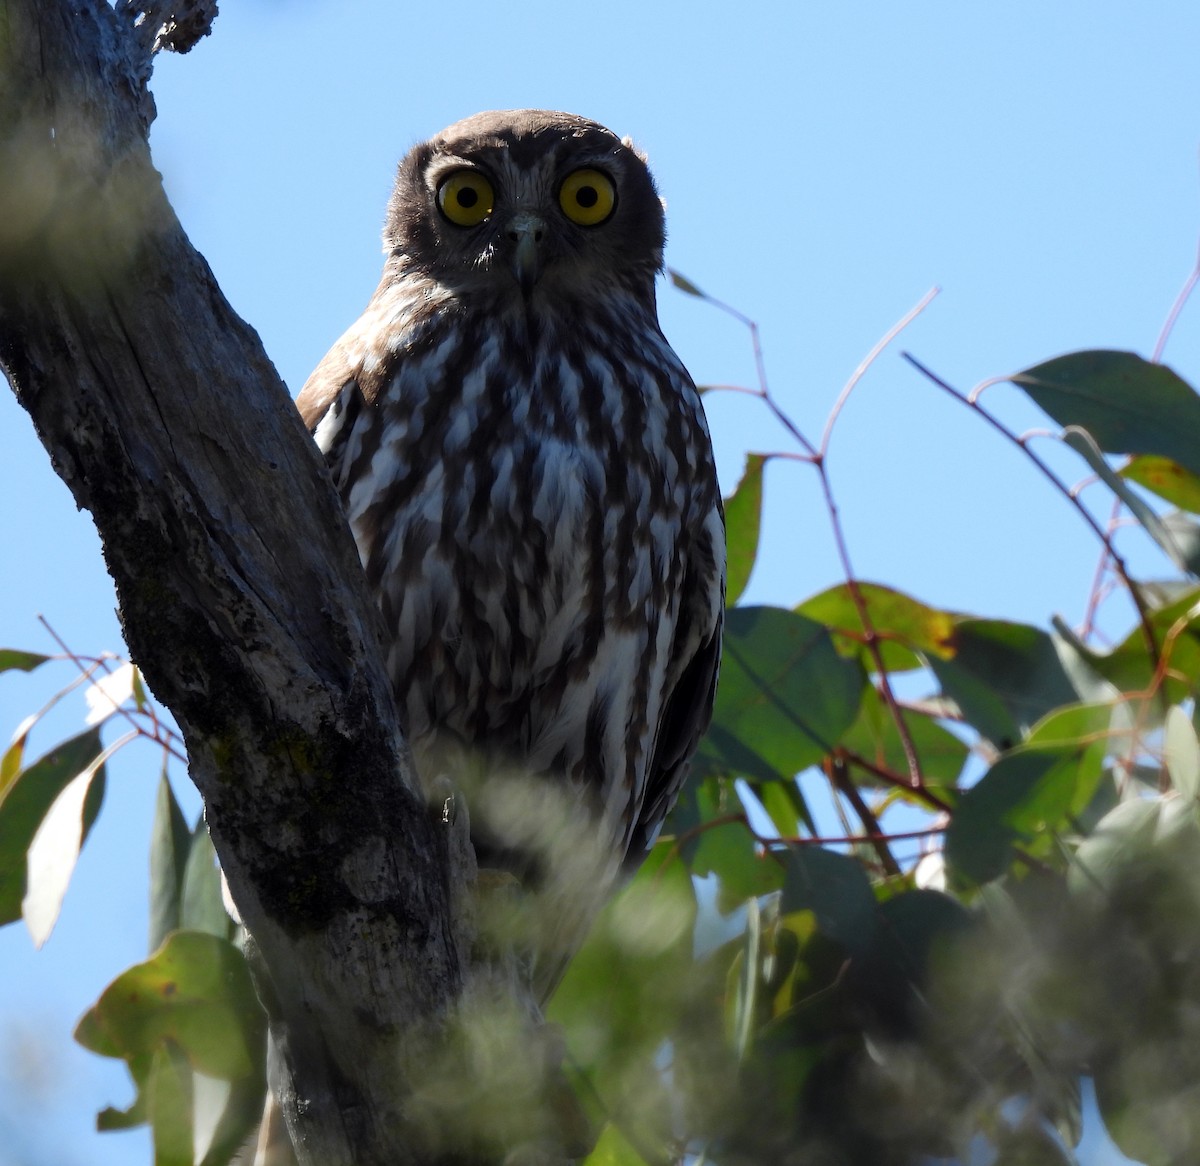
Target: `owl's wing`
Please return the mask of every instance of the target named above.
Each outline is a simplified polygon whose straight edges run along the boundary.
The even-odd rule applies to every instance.
[[[668,674],[676,678],[665,696],[653,757],[647,772],[645,797],[631,836],[627,864],[632,868],[642,861],[686,779],[691,758],[711,719],[719,671],[724,608],[725,576],[724,516],[718,501],[691,550],[681,596],[680,609]]]

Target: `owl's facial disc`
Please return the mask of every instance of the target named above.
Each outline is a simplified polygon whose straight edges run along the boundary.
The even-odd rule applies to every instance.
[[[527,211],[520,211],[510,218],[505,229],[507,238],[512,245],[512,269],[523,296],[527,299],[541,273],[542,263],[542,243],[546,233],[546,221],[537,214]]]

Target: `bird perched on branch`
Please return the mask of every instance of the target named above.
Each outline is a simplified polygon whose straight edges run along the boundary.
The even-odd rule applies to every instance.
[[[523,110],[476,114],[415,147],[402,162],[385,221],[383,278],[360,319],[343,335],[306,383],[297,405],[329,464],[389,637],[387,662],[419,771],[463,781],[480,865],[514,869],[520,878],[553,889],[554,968],[571,953],[622,865],[640,861],[674,801],[711,712],[720,654],[725,554],[721,503],[700,395],[658,326],[654,282],[663,262],[664,214],[650,171],[632,145],[596,123],[565,113]]]

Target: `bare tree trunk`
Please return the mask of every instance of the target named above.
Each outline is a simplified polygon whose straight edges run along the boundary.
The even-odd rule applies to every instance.
[[[424,1160],[409,1104],[423,1055],[460,992],[461,975],[451,914],[446,831],[429,817],[411,771],[379,649],[378,627],[348,530],[323,467],[255,333],[233,313],[165,200],[146,145],[148,61],[127,17],[99,0],[0,0],[0,363],[76,502],[92,511],[117,588],[127,644],[158,697],[173,710],[186,736],[191,769],[232,894],[269,970],[268,1011],[290,1083],[281,1096],[301,1164],[396,1164]]]

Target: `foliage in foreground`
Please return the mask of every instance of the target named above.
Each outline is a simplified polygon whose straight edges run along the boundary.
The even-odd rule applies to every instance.
[[[927,375],[1019,445],[1097,534],[1103,561],[1084,630],[1048,629],[943,611],[853,573],[827,477],[828,444],[844,393],[818,446],[796,430],[763,384],[746,392],[765,402],[797,444],[787,453],[752,455],[728,504],[731,606],[717,711],[684,797],[644,869],[605,913],[549,1008],[565,1037],[569,1081],[599,1136],[591,1166],[639,1166],[699,1156],[714,1163],[905,1164],[990,1144],[1000,1163],[1073,1163],[1081,1125],[1081,1080],[1091,1078],[1107,1129],[1126,1154],[1152,1165],[1200,1160],[1200,764],[1195,695],[1200,672],[1200,395],[1166,367],[1125,353],[1091,352],[1059,357],[1011,379],[1062,428],[1061,439],[1167,558],[1169,579],[1134,581],[1114,540],[1117,522],[1097,519],[1025,437],[1009,433],[980,402]],[[49,936],[80,848],[102,806],[105,759],[134,738],[157,741],[165,761],[151,850],[150,957],[113,982],[80,1021],[75,1037],[98,1054],[125,1059],[138,1092],[130,1108],[100,1113],[101,1129],[152,1124],[158,1164],[227,1162],[262,1101],[264,1029],[202,823],[185,824],[167,777],[181,744],[147,698],[133,667],[72,657],[91,684],[89,726],[32,763],[24,755],[32,717],[0,760],[0,923],[23,918],[39,946]],[[757,554],[765,466],[780,458],[812,465],[824,490],[846,580],[790,608],[738,606]],[[1095,633],[1095,608],[1112,591],[1126,596],[1132,627],[1112,644]],[[501,1113],[512,1063],[479,1048],[473,1064],[497,1064],[495,1078],[475,1083]],[[34,670],[51,658],[13,650],[0,653],[0,670]],[[105,749],[100,727],[125,724],[128,731]]]

